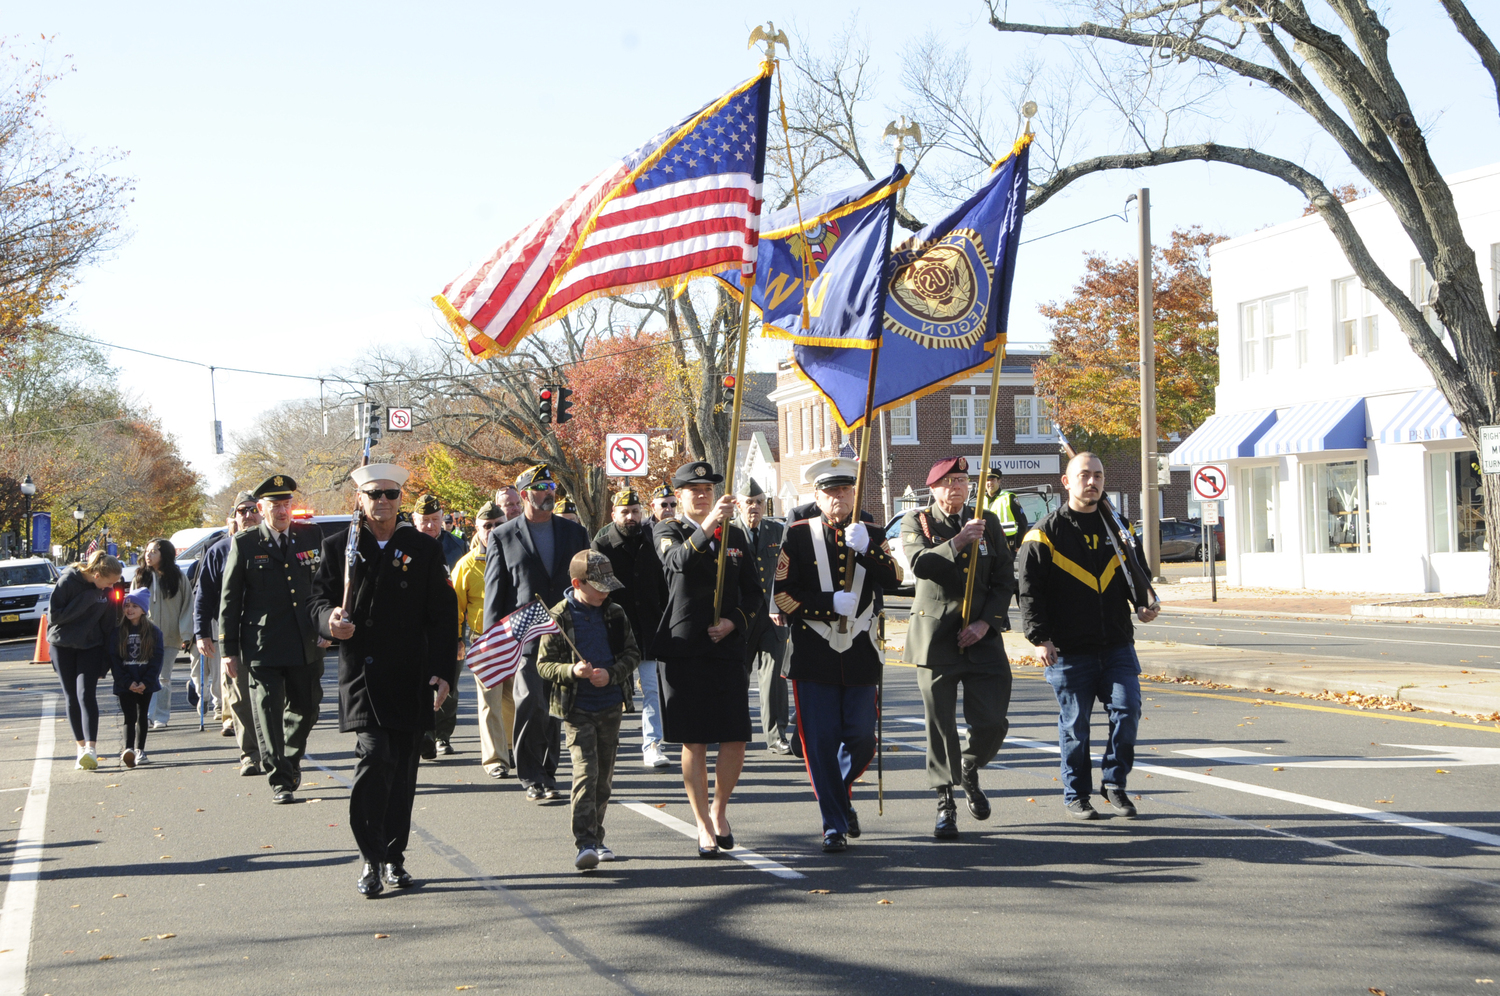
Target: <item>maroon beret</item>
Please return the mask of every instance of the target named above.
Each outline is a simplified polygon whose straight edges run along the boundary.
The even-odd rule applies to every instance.
[[[927,477],[926,483],[928,487],[932,487],[951,473],[960,472],[967,473],[969,468],[966,458],[961,456],[944,457],[934,463]]]

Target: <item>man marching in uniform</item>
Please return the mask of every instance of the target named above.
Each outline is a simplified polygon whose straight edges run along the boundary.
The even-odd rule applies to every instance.
[[[263,518],[259,527],[240,531],[231,540],[223,576],[220,610],[222,664],[229,679],[237,679],[241,667],[248,668],[251,703],[262,771],[268,776],[274,804],[291,804],[301,780],[300,768],[308,737],[318,717],[322,695],[323,643],[308,611],[323,533],[316,525],[292,522],[290,503],[298,484],[288,475],[274,475],[253,491]]]
[[[956,839],[958,832],[952,786],[961,781],[970,813],[981,822],[989,817],[992,808],[979,786],[978,770],[991,761],[1006,738],[1012,677],[1000,634],[1008,627],[1007,608],[1015,586],[1012,553],[994,513],[976,514],[966,503],[969,492],[968,461],[958,456],[937,460],[927,478],[934,504],[907,512],[901,524],[902,543],[916,581],[903,660],[916,665],[926,716],[928,778],[939,796],[935,838]],[[964,626],[963,611],[967,569],[972,558],[977,558],[970,623]],[[959,685],[963,685],[967,742],[960,750],[956,714]]]
[[[774,578],[785,533],[785,525],[765,517],[766,495],[759,483],[751,477],[742,493],[737,496],[738,514],[734,521],[749,539],[755,558],[756,568],[770,611],[756,619],[747,637],[748,667],[758,675],[760,719],[767,749],[775,753],[790,754],[787,686],[782,671],[788,636],[785,620],[771,602]]]
[[[403,866],[417,781],[420,744],[449,692],[456,666],[458,608],[440,543],[399,518],[402,489],[409,471],[394,464],[369,464],[349,474],[357,487],[363,523],[358,529],[349,609],[344,608],[349,535],[344,529],[324,541],[310,612],[324,635],[339,640],[339,732],[357,734],[355,770],[349,796],[349,824],[364,861],[356,890],[371,899],[387,888],[408,888],[414,883]]]
[[[874,626],[879,591],[898,588],[903,574],[883,542],[872,546],[870,529],[861,521],[851,526],[858,462],[848,458],[830,458],[811,465],[804,474],[814,483],[818,516],[794,522],[787,530],[775,576],[775,606],[790,622],[792,639],[789,676],[793,685],[798,726],[810,778],[822,815],[824,852],[845,851],[847,838],[861,835],[857,815],[851,804],[852,785],[870,763],[876,751],[876,696],[884,661]],[[846,591],[848,571],[853,570],[852,586]]]

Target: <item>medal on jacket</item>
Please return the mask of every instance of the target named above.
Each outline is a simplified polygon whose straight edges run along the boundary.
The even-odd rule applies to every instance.
[[[393,566],[400,566],[403,571],[409,570],[407,566],[412,559],[410,555],[406,555],[397,550],[393,556]]]

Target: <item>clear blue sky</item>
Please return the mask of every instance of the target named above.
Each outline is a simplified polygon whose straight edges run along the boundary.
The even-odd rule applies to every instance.
[[[78,71],[54,87],[47,105],[52,124],[77,146],[114,146],[130,152],[123,170],[138,182],[128,221],[133,236],[115,257],[87,271],[72,296],[68,322],[98,340],[219,364],[323,375],[347,365],[367,346],[422,339],[436,331],[428,299],[469,262],[548,209],[606,162],[754,71],[744,43],[755,18],[793,27],[815,44],[837,33],[851,8],[769,0],[751,8],[717,4],[309,3],[0,3],[13,50],[32,51],[46,33],[49,62],[69,54]],[[1303,200],[1284,185],[1223,167],[1184,165],[1150,173],[1095,176],[1027,217],[1028,238],[1110,213],[1139,185],[1151,185],[1157,234],[1191,222],[1233,235],[1295,217]],[[1395,37],[1400,60],[1426,66],[1414,88],[1430,115],[1441,112],[1435,139],[1449,173],[1500,157],[1493,99],[1435,3],[1413,1]],[[911,40],[930,31],[968,46],[978,69],[998,76],[1030,43],[1001,37],[982,23],[979,0],[933,0],[925,4],[867,3],[858,9],[880,73],[880,99],[864,123],[870,146],[898,109],[900,56]],[[1134,228],[1116,220],[1036,243],[1021,255],[1012,314],[1013,340],[1045,340],[1035,304],[1065,297],[1080,274],[1084,250],[1133,255]],[[149,403],[213,487],[223,479],[212,451],[207,374],[194,368],[115,353],[126,386]],[[220,374],[217,403],[227,433],[248,428],[261,411],[280,400],[317,393],[296,382]],[[766,346],[755,354],[763,367],[777,352]],[[1239,128],[1225,128],[1223,140],[1245,140]]]

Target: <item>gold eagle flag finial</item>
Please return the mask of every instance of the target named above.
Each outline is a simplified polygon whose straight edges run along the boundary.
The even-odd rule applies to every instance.
[[[776,48],[778,44],[789,51],[790,46],[785,32],[777,30],[773,21],[768,21],[765,26],[758,26],[752,30],[748,40],[747,48],[752,48],[758,43],[762,42],[766,45],[765,56],[768,61],[774,61],[776,56]]]

